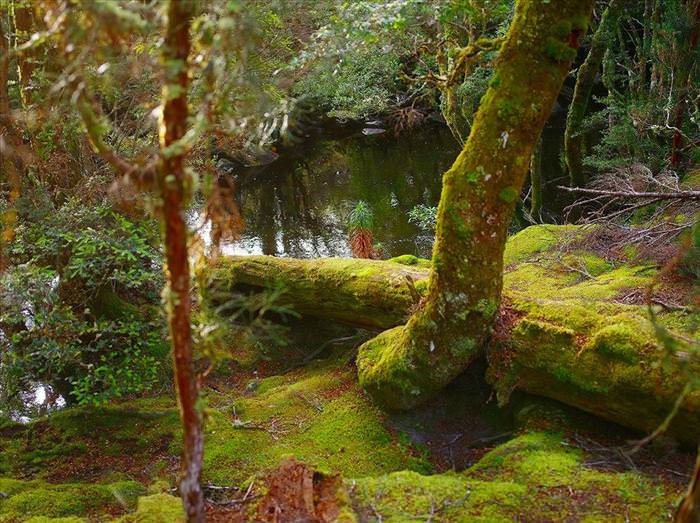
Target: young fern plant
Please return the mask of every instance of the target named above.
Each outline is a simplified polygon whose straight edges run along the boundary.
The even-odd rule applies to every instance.
[[[368,204],[364,201],[360,200],[348,216],[349,239],[352,252],[354,257],[367,259],[375,257],[375,250],[373,246],[374,215]]]

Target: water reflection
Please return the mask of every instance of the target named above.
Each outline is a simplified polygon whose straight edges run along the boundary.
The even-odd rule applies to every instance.
[[[345,222],[350,211],[358,200],[366,200],[375,214],[375,241],[381,244],[387,257],[405,254],[429,256],[433,238],[408,221],[407,213],[418,204],[436,205],[440,195],[442,174],[453,162],[460,149],[443,126],[429,126],[418,132],[396,138],[389,132],[379,135],[364,136],[361,132],[345,139],[316,142],[304,150],[298,159],[276,162],[262,172],[240,174],[238,197],[246,228],[240,241],[221,246],[224,254],[260,254],[306,258],[351,255]]]

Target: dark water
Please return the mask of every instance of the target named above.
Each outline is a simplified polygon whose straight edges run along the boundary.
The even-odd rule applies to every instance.
[[[408,212],[419,204],[436,206],[440,196],[442,174],[453,162],[460,149],[445,127],[436,124],[397,138],[391,132],[367,137],[360,132],[344,138],[316,142],[305,147],[297,159],[276,162],[261,172],[239,175],[239,203],[246,227],[241,240],[222,247],[225,254],[261,254],[307,258],[351,255],[347,234],[347,216],[359,200],[367,201],[374,214],[374,241],[382,245],[385,256],[408,254],[430,256],[433,236],[408,221]]]

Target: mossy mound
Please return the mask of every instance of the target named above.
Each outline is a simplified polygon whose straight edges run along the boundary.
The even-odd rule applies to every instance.
[[[431,466],[422,454],[383,426],[384,414],[367,400],[357,385],[353,368],[345,354],[339,350],[326,360],[320,360],[284,375],[273,376],[243,385],[231,392],[209,392],[205,434],[206,451],[203,480],[216,484],[243,486],[252,476],[276,466],[283,456],[290,455],[313,462],[324,470],[341,473],[350,477],[378,474],[405,469],[428,472]],[[79,408],[67,409],[26,425],[13,425],[0,431],[0,473],[59,481],[67,479],[86,481],[106,480],[120,474],[136,477],[147,483],[161,478],[173,482],[177,466],[173,460],[180,455],[180,431],[178,414],[170,398],[133,400],[126,404],[100,408]]]
[[[254,389],[233,401],[226,395],[210,395],[211,407],[207,421],[205,439],[206,449],[204,474],[206,479],[218,484],[242,484],[252,475],[276,466],[282,457],[289,455],[313,463],[326,472],[340,472],[347,477],[356,477],[406,469],[427,472],[431,467],[422,455],[384,427],[384,414],[366,399],[356,382],[354,370],[342,353],[282,376],[274,376],[261,380]]]
[[[630,472],[603,472],[584,466],[584,453],[575,448],[557,433],[534,433],[520,436],[494,449],[466,472],[426,476],[413,472],[400,472],[384,476],[348,481],[348,488],[355,503],[362,515],[370,521],[401,522],[410,521],[477,522],[542,521],[628,521],[643,522],[668,521],[674,509],[681,488],[672,488]]]
[[[111,519],[114,515],[134,509],[138,495],[145,494],[146,490],[142,484],[132,481],[125,481],[108,484],[49,484],[38,480],[24,481],[0,477],[0,522],[7,523],[23,521],[44,521],[48,518],[63,518],[58,521],[72,521],[82,517],[93,519]]]
[[[170,475],[174,471],[171,457],[179,453],[176,433],[179,429],[179,417],[171,398],[145,398],[100,408],[73,408],[60,411],[26,425],[13,425],[0,430],[0,474],[44,479],[53,482],[68,480],[113,481],[116,473],[147,482],[154,478]]]
[[[148,496],[140,497],[137,504],[137,508],[135,512],[118,519],[115,523],[184,523],[185,519],[184,512],[181,499],[176,497],[165,494],[155,494]]]

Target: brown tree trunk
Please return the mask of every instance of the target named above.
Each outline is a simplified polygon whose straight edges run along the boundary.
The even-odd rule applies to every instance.
[[[163,154],[159,168],[159,187],[163,202],[164,239],[167,266],[166,273],[168,284],[166,302],[173,353],[175,378],[184,434],[182,473],[180,490],[188,522],[204,522],[203,499],[200,480],[203,452],[202,413],[198,400],[198,388],[193,361],[193,347],[190,320],[190,280],[187,242],[188,232],[184,214],[186,202],[186,178],[184,153],[172,150]],[[168,5],[166,33],[163,50],[163,60],[166,65],[163,92],[163,108],[160,134],[162,151],[166,151],[184,137],[187,130],[188,108],[188,60],[190,49],[190,28],[194,2],[189,1],[171,0]]]
[[[0,10],[0,190],[7,191],[8,195],[8,207],[3,213],[0,219],[1,232],[0,237],[0,271],[4,270],[9,262],[7,258],[7,246],[14,238],[16,219],[16,212],[14,204],[20,195],[21,173],[23,169],[23,163],[21,155],[22,143],[21,133],[12,117],[9,96],[10,68],[10,53],[5,22],[9,17],[9,13]]]
[[[420,311],[404,326],[387,331],[360,347],[357,361],[360,383],[376,402],[389,409],[408,409],[425,400],[460,374],[481,352],[490,335],[501,297],[504,249],[507,231],[528,169],[532,153],[577,51],[580,37],[587,31],[594,0],[518,0],[512,25],[498,58],[493,79],[476,116],[466,145],[452,167],[444,176],[428,296]]]
[[[675,515],[674,520],[675,523],[700,523],[700,456],[699,454],[695,467],[693,477],[687,491],[686,495],[681,502]]]

